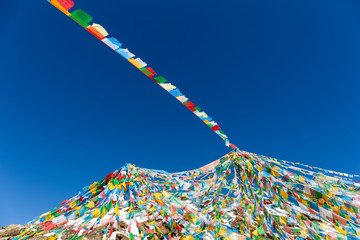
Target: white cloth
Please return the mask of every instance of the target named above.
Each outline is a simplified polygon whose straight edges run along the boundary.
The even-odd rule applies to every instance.
[[[139,58],[134,59],[143,67],[146,67],[148,65],[146,63]]]
[[[119,46],[115,44],[112,43],[109,39],[105,38],[101,40],[103,41],[101,42],[103,42],[107,45],[114,50],[120,49],[119,48]]]
[[[160,84],[165,90],[170,91],[177,88],[175,87],[177,86],[175,86],[170,83],[163,83],[161,84]]]
[[[320,206],[319,207],[320,211],[320,215],[325,218],[326,218],[326,216],[331,218],[329,219],[333,219],[333,215],[331,211],[325,209]]]
[[[57,217],[52,219],[52,221],[54,224],[58,224],[57,225],[67,221],[69,220],[63,215],[61,215]]]
[[[109,35],[108,32],[100,25],[95,23],[91,26],[94,28],[102,35],[105,37]]]
[[[183,94],[182,96],[178,96],[177,98],[180,102],[184,103],[184,102],[188,101],[188,97],[187,99]]]

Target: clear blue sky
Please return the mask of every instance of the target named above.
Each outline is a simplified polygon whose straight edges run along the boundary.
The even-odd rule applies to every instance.
[[[217,121],[233,143],[243,150],[287,160],[360,175],[360,107],[360,27],[360,2],[356,0],[333,1],[325,0],[263,0],[197,1],[189,0],[175,1],[155,0],[151,1],[77,0],[75,5],[94,16],[94,22],[102,25],[128,48],[176,86],[188,97]],[[0,146],[0,226],[12,223],[24,223],[54,207],[63,200],[74,196],[79,190],[129,162],[143,167],[176,171],[197,168],[229,152],[222,140],[180,103],[126,61],[44,0],[38,1],[4,1],[0,2]]]

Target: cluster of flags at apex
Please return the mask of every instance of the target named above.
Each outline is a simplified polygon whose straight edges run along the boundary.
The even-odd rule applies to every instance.
[[[178,88],[167,81],[164,77],[160,76],[140,58],[135,58],[135,55],[126,48],[122,48],[122,44],[115,37],[108,38],[108,32],[101,25],[94,23],[91,26],[90,24],[94,18],[81,9],[76,10],[70,13],[69,10],[74,6],[74,2],[71,0],[48,0],[51,4],[75,21],[100,40],[123,57],[147,76],[167,91],[197,116],[220,137],[225,141],[225,145],[235,150],[236,146],[230,142],[228,138],[221,129],[219,125],[209,116],[180,92]]]

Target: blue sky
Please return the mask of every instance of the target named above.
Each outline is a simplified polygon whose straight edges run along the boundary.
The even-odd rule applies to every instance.
[[[360,2],[354,1],[305,0],[301,1],[278,0],[182,1],[155,1],[77,0],[74,9],[82,8],[94,17],[94,22],[103,25],[109,33],[176,86],[188,97],[217,121],[233,143],[243,150],[338,171],[359,174],[360,112],[360,69]],[[229,150],[221,139],[187,109],[121,57],[105,46],[90,34],[45,1],[1,1],[0,6],[0,113],[0,184],[2,191],[0,202],[0,226],[28,221],[78,193],[81,189],[129,162],[143,167],[175,171],[197,168],[226,154]]]

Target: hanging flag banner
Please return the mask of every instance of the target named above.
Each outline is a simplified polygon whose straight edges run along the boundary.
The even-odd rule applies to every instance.
[[[126,48],[123,48],[121,43],[114,37],[108,38],[109,33],[99,24],[93,23],[91,26],[90,24],[94,18],[81,9],[76,10],[70,13],[69,10],[74,6],[74,2],[71,0],[48,0],[50,3],[83,27],[89,32],[123,57],[148,77],[159,85],[173,96],[198,117],[220,137],[225,141],[225,145],[234,149],[237,147],[232,144],[216,122],[197,106],[188,99],[178,88],[163,77],[159,75],[141,59],[137,57]]]

